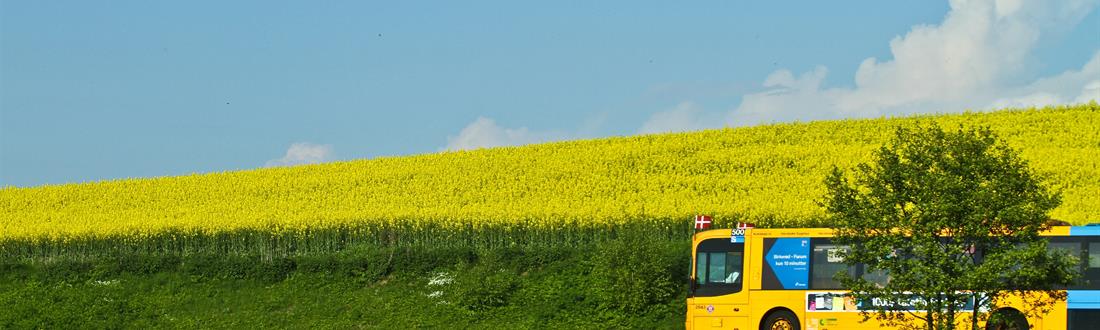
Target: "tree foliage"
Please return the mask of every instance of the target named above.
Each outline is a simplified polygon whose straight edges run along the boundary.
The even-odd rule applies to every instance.
[[[1025,294],[1031,304],[1024,313],[1033,314],[1045,312],[1057,301],[1064,298],[1064,292],[1054,289],[1072,284],[1078,275],[1076,256],[1049,250],[1040,232],[1047,229],[1048,212],[1060,205],[1060,194],[1049,190],[1016,151],[1007,146],[988,128],[960,128],[954,131],[946,131],[934,124],[924,127],[898,128],[892,140],[874,152],[872,162],[861,164],[850,174],[836,167],[826,178],[827,191],[823,204],[835,229],[835,241],[848,247],[843,254],[850,268],[864,270],[859,273],[837,274],[838,278],[860,302],[878,301],[864,318],[874,317],[893,326],[920,324],[925,329],[954,329],[961,323],[975,329],[1012,294]],[[962,320],[958,315],[972,309],[975,303],[979,311]]]

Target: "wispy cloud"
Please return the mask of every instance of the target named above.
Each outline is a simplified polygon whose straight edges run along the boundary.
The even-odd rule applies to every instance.
[[[1058,75],[1041,79],[1026,86],[1019,88],[1008,94],[1013,96],[1002,98],[993,102],[993,107],[1007,107],[1040,106],[1069,103],[1086,103],[1090,101],[1100,101],[1100,51],[1093,54],[1093,57],[1079,70],[1071,70]]]
[[[288,149],[284,157],[270,160],[265,165],[269,167],[274,166],[290,166],[304,164],[309,164],[318,163],[330,160],[333,154],[333,147],[330,145],[324,145],[305,142],[298,142],[291,145]]]
[[[505,146],[511,146],[567,139],[576,135],[559,132],[533,132],[526,127],[508,128],[499,126],[492,118],[480,117],[463,128],[457,136],[449,136],[446,146],[441,149],[450,151],[459,150],[467,150]]]
[[[672,109],[654,114],[644,123],[638,132],[642,134],[677,132],[696,130],[721,127],[723,124],[721,114],[708,113],[695,104],[688,102],[683,102]]]

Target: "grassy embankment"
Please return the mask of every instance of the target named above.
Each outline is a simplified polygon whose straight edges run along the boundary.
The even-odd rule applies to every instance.
[[[138,328],[312,328],[321,327],[344,328],[369,327],[388,328],[424,327],[555,328],[669,328],[682,327],[684,288],[688,264],[687,243],[648,239],[640,235],[628,235],[605,243],[568,247],[504,247],[489,249],[447,248],[382,248],[371,245],[351,246],[339,252],[268,259],[255,255],[191,255],[182,257],[138,255],[82,261],[71,260],[36,263],[11,263],[0,266],[0,328],[112,328],[120,326]]]

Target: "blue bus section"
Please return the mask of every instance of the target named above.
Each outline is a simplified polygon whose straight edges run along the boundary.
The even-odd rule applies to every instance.
[[[1075,226],[1070,228],[1070,236],[1100,236],[1100,226]]]
[[[763,272],[762,285],[763,289],[794,290],[808,290],[810,257],[810,238],[765,238],[764,243],[765,252],[764,257],[765,268]]]
[[[1081,261],[1084,272],[1084,283],[1076,287],[1080,288],[1095,289],[1100,287],[1100,257],[1100,232],[1100,226],[1090,225],[1088,226],[1078,226],[1070,227],[1070,235],[1068,241],[1064,238],[1052,238],[1051,243],[1058,242],[1080,243],[1081,254],[1085,259]],[[1100,290],[1083,290],[1071,288],[1067,292],[1067,307],[1068,311],[1067,330],[1095,329],[1097,324],[1100,324]]]
[[[1070,309],[1100,309],[1100,291],[1096,290],[1067,290],[1067,307]]]

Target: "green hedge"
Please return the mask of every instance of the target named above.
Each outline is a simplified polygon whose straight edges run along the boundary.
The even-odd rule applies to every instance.
[[[263,326],[292,327],[406,327],[410,326],[471,327],[640,328],[682,327],[690,254],[690,236],[657,231],[618,228],[613,235],[606,234],[560,246],[549,244],[387,244],[369,240],[346,240],[343,246],[329,245],[329,250],[296,250],[276,255],[257,249],[244,249],[226,254],[216,250],[142,250],[123,245],[107,252],[78,254],[78,247],[57,245],[48,248],[54,253],[10,254],[0,260],[0,307],[0,328],[31,328],[203,327],[226,328]]]

